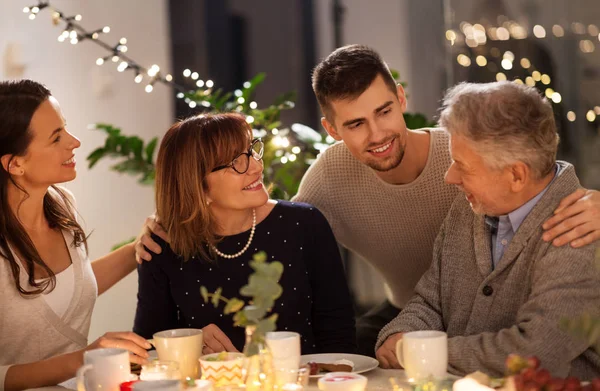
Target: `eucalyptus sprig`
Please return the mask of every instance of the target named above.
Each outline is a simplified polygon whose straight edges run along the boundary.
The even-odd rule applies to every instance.
[[[253,255],[253,260],[248,263],[254,271],[249,277],[248,284],[240,288],[240,295],[250,298],[248,306],[243,300],[234,297],[229,299],[222,296],[222,288],[218,288],[214,293],[210,293],[205,286],[200,286],[200,293],[205,303],[211,302],[216,309],[221,302],[225,303],[224,314],[233,314],[234,326],[245,327],[255,325],[256,329],[253,335],[254,339],[263,338],[267,332],[276,330],[277,313],[266,317],[272,309],[276,301],[284,291],[279,283],[284,268],[281,262],[267,262],[267,254],[263,251]]]

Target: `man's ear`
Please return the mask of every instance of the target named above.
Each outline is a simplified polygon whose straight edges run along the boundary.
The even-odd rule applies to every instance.
[[[321,123],[329,135],[337,141],[341,141],[342,139],[339,135],[335,128],[326,118],[327,117],[322,117],[321,119]]]
[[[407,105],[407,101],[405,91],[403,87],[399,82],[397,85],[396,91],[398,99],[400,103],[401,109],[403,113],[406,111]]]
[[[511,190],[516,193],[522,191],[529,181],[531,175],[531,171],[525,163],[519,161],[514,163],[509,166],[510,172]]]

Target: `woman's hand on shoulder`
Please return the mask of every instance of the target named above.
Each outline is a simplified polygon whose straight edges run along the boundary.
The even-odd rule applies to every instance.
[[[150,261],[152,258],[152,254],[145,249],[148,249],[156,254],[160,254],[162,251],[161,247],[152,239],[151,234],[153,233],[169,243],[169,237],[158,221],[158,218],[153,214],[146,218],[146,219],[140,233],[135,240],[135,245],[134,243],[136,261],[140,264],[144,261]]]
[[[221,329],[217,325],[213,324],[209,324],[202,329],[203,333],[203,354],[208,354],[221,352],[225,351],[230,352],[239,352],[234,346],[231,341]]]
[[[144,338],[133,332],[107,332],[83,350],[84,351],[101,348],[118,348],[128,350],[130,353],[130,362],[139,364],[141,365],[146,363],[149,356],[149,353],[145,350],[151,348],[150,343]]]

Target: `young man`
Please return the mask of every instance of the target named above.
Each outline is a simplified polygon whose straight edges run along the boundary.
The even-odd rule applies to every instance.
[[[337,239],[343,246],[358,254],[379,271],[385,282],[387,301],[357,320],[358,353],[373,356],[377,335],[383,326],[393,319],[413,295],[415,286],[431,263],[434,240],[459,190],[443,182],[444,175],[451,163],[448,134],[442,129],[408,130],[402,116],[406,106],[406,98],[402,87],[394,81],[387,66],[376,52],[366,46],[350,45],[336,50],[316,67],[313,74],[313,89],[323,112],[322,125],[333,138],[340,141],[322,153],[305,175],[294,200],[313,204],[322,211],[329,221]],[[546,222],[544,239],[558,246],[570,243],[574,246],[582,246],[600,238],[600,193],[579,191],[565,198],[555,212],[560,212]]]
[[[575,248],[568,246],[556,247],[542,240],[542,223],[552,215],[562,199],[581,187],[572,164],[556,160],[558,137],[551,105],[535,88],[508,82],[479,84],[463,83],[450,90],[446,96],[440,122],[450,133],[452,163],[446,174],[446,181],[462,192],[453,203],[435,242],[432,265],[416,286],[416,294],[397,317],[381,331],[377,345],[377,355],[382,367],[399,367],[395,354],[396,343],[407,332],[421,330],[439,330],[448,333],[448,355],[449,371],[461,376],[479,370],[494,376],[503,376],[506,357],[511,353],[539,357],[542,366],[556,376],[576,376],[586,381],[600,375],[600,355],[592,347],[595,341],[572,335],[559,326],[561,319],[577,317],[586,312],[596,317],[600,312],[600,272],[594,262],[595,244]]]

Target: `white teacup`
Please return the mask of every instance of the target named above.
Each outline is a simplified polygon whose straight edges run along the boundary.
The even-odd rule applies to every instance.
[[[266,342],[271,352],[273,359],[273,365],[276,372],[276,380],[279,385],[293,380],[295,371],[297,371],[300,365],[301,354],[300,341],[300,335],[295,332],[276,331],[266,333]],[[289,377],[289,379],[280,377]]]
[[[448,353],[447,337],[446,333],[439,331],[416,331],[403,334],[405,335],[396,344],[396,355],[401,366],[405,369],[407,377],[414,380],[422,380],[430,377],[439,378],[447,377]]]
[[[198,359],[202,355],[203,337],[201,329],[196,329],[189,328],[185,329],[179,329],[167,330],[155,333],[150,341],[155,347],[157,351],[159,360],[164,361],[176,361],[179,365],[179,369],[182,379],[189,378],[194,379],[198,377],[199,365]]]
[[[120,383],[129,381],[131,375],[130,370],[129,355],[128,351],[124,349],[108,348],[89,350],[84,353],[84,364],[77,372],[77,387],[79,391],[101,391],[119,391],[119,387]]]

